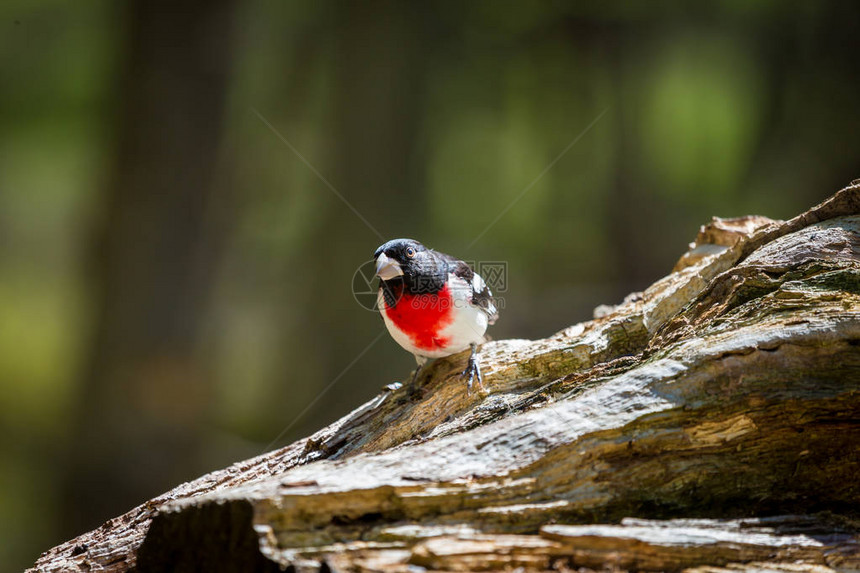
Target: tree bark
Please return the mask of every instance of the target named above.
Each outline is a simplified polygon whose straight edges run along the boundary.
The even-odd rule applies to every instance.
[[[591,569],[856,571],[860,566],[860,445],[860,181],[786,223],[757,217],[713,221],[704,228],[670,275],[615,307],[599,307],[593,321],[577,324],[543,340],[502,340],[483,346],[486,392],[468,393],[460,376],[467,354],[436,361],[413,386],[389,385],[373,400],[305,440],[189,482],[41,556],[38,570],[239,571],[315,570],[406,571],[414,567],[463,571],[523,568],[530,571]]]

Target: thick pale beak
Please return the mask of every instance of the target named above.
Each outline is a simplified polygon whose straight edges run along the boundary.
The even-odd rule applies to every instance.
[[[402,276],[403,272],[398,262],[388,257],[382,252],[378,257],[376,263],[376,275],[380,277],[383,280],[389,280],[398,276]]]

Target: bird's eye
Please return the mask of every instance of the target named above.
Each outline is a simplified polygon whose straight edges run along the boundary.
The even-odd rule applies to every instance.
[[[416,254],[416,250],[412,247],[407,247],[405,252],[407,257],[409,258],[413,258]]]

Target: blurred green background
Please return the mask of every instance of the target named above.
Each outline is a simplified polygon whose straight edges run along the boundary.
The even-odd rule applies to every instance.
[[[32,563],[40,551],[94,526],[179,483],[308,434],[372,397],[381,386],[408,375],[414,360],[386,336],[371,346],[303,416],[299,415],[371,342],[383,327],[380,318],[356,304],[350,289],[354,272],[382,242],[297,155],[304,158],[387,239],[406,235],[466,259],[508,262],[508,287],[494,338],[546,336],[664,275],[711,215],[791,217],[860,176],[860,33],[860,4],[849,2],[498,2],[358,3],[259,0],[210,2],[10,0],[0,4],[0,536],[0,564],[11,572]]]

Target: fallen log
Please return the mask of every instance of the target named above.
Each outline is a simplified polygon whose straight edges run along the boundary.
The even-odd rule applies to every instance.
[[[486,391],[469,394],[458,375],[465,367],[466,353],[433,363],[412,386],[390,385],[368,403],[307,439],[184,484],[76,539],[43,553],[34,568],[41,571],[273,571],[288,570],[415,571],[419,568],[467,571],[523,568],[530,571],[594,569],[860,571],[860,395],[860,181],[806,212],[786,222],[757,217],[715,219],[704,227],[671,274],[617,306],[597,308],[593,321],[577,324],[543,340],[504,340],[486,344],[482,352]]]

